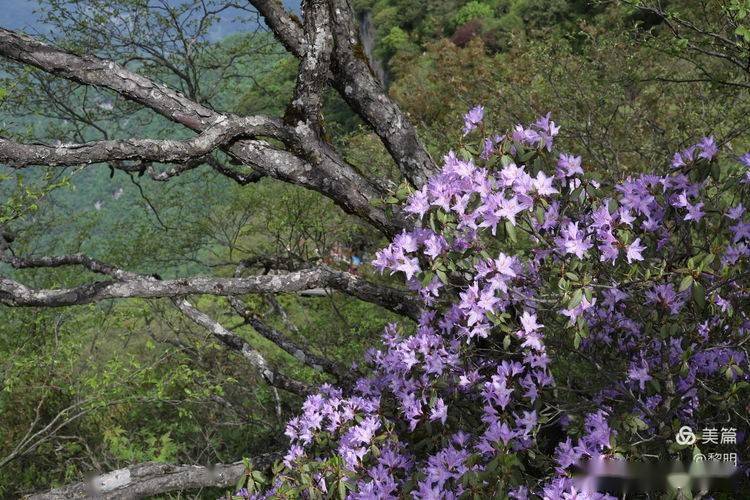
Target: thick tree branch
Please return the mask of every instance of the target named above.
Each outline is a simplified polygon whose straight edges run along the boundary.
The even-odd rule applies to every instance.
[[[77,144],[63,144],[56,146],[33,144],[22,144],[6,139],[0,138],[0,161],[10,167],[21,168],[33,165],[64,166],[130,160],[139,160],[145,162],[176,163],[184,163],[204,157],[217,148],[226,145],[240,137],[259,136],[268,136],[287,139],[291,136],[279,121],[264,117],[227,118],[220,115],[214,124],[208,127],[195,137],[184,141],[168,140],[132,139],[120,141],[108,140]]]
[[[262,173],[254,170],[247,173],[243,173],[227,166],[210,154],[209,155],[177,165],[166,170],[157,171],[153,166],[152,162],[148,161],[139,161],[135,163],[126,163],[119,161],[110,162],[110,165],[115,169],[130,173],[137,173],[140,175],[147,173],[152,180],[160,182],[165,182],[188,171],[192,170],[204,164],[209,165],[212,169],[242,185],[258,182],[266,175]]]
[[[369,282],[355,275],[324,266],[297,271],[257,276],[225,278],[207,277],[195,277],[167,280],[160,280],[127,272],[80,255],[52,257],[21,258],[2,253],[0,259],[18,268],[60,267],[66,265],[81,265],[95,272],[112,276],[117,280],[96,282],[69,288],[33,289],[6,277],[0,277],[0,303],[15,307],[56,307],[85,304],[109,299],[128,298],[168,298],[196,294],[227,296],[260,293],[293,293],[316,288],[331,288],[368,302],[376,304],[400,314],[416,319],[420,313],[420,306],[408,292]]]
[[[330,198],[347,212],[363,218],[387,234],[393,234],[406,224],[398,217],[388,218],[384,211],[370,203],[384,195],[376,186],[330,152],[328,148],[320,149],[321,142],[317,137],[311,141],[306,129],[294,130],[300,136],[290,141],[296,152],[280,149],[263,140],[242,140],[222,149],[241,163],[251,166],[263,174],[317,191]],[[78,56],[44,44],[30,37],[5,29],[0,29],[0,55],[17,62],[30,65],[52,74],[83,84],[99,86],[116,92],[128,99],[150,108],[160,114],[195,131],[202,131],[218,121],[222,115],[161,84],[156,83],[113,62],[90,56]]]
[[[248,470],[242,462],[230,464],[217,464],[210,466],[186,465],[177,465],[147,462],[96,476],[87,481],[28,496],[28,500],[61,500],[91,498],[124,499],[131,499],[208,487],[233,487]],[[267,469],[280,455],[276,453],[270,453],[253,458],[252,462],[254,469]]]
[[[10,254],[3,250],[0,254],[0,260],[9,264],[18,269],[41,268],[52,268],[77,265],[85,268],[92,272],[111,276],[120,280],[125,280],[139,277],[139,275],[125,271],[82,254],[76,254],[57,256],[25,257],[18,257]]]
[[[415,129],[401,110],[390,98],[372,72],[364,54],[359,40],[358,23],[348,0],[326,0],[331,16],[324,25],[320,24],[320,17],[316,10],[318,4],[323,2],[311,1],[304,2],[302,8],[305,19],[304,27],[284,9],[280,2],[273,0],[250,0],[264,17],[277,38],[292,54],[301,59],[301,75],[305,67],[305,60],[311,52],[319,53],[325,39],[332,35],[334,43],[330,81],[344,99],[378,135],[405,177],[415,186],[421,186],[429,177],[437,172],[437,167],[418,137]],[[315,36],[311,37],[308,31],[308,23],[319,28]],[[320,45],[311,46],[312,42]]]
[[[207,329],[225,346],[241,354],[270,384],[297,394],[303,395],[311,392],[309,387],[274,370],[270,367],[263,356],[239,336],[196,308],[187,300],[181,297],[172,296],[172,301],[176,307],[195,323]],[[18,269],[31,268],[52,268],[73,265],[79,265],[93,272],[114,277],[127,283],[136,280],[158,283],[157,279],[144,277],[137,274],[125,271],[93,259],[82,254],[48,257],[19,258],[2,253],[0,259]]]
[[[141,175],[146,172],[152,180],[162,182],[168,181],[174,177],[178,176],[185,172],[196,168],[207,162],[206,158],[199,158],[174,166],[168,170],[160,171],[156,171],[150,161],[139,161],[136,163],[125,163],[121,161],[114,161],[110,162],[110,166],[115,169],[130,173],[137,173]]]
[[[438,171],[437,167],[417,135],[416,130],[395,102],[391,100],[372,71],[363,53],[359,35],[359,29],[349,0],[329,0],[334,40],[333,69],[333,85],[350,106],[369,124],[379,137],[395,161],[404,177],[415,186],[419,187]]]
[[[204,130],[216,120],[218,113],[193,101],[176,91],[136,73],[130,71],[115,63],[90,56],[80,56],[66,52],[38,41],[31,37],[13,31],[0,28],[0,55],[17,62],[36,67],[46,72],[78,83],[106,88],[114,91],[128,99],[148,107],[170,119],[194,130]]]
[[[281,2],[277,0],[249,0],[250,2],[264,18],[267,24],[281,44],[291,53],[297,57],[302,57],[304,50],[304,37],[301,22],[286,10]]]
[[[252,171],[246,174],[227,166],[223,163],[212,156],[208,156],[205,160],[207,164],[213,168],[216,171],[242,185],[246,185],[260,181],[265,175],[264,173],[257,171]]]
[[[330,22],[330,17],[326,0],[304,0],[302,7],[305,13],[304,26],[305,48],[297,76],[294,97],[287,112],[287,120],[292,122],[303,121],[314,130],[318,137],[322,137],[323,133],[320,113],[323,102],[323,92],[328,82],[330,71],[330,59],[333,43]]]

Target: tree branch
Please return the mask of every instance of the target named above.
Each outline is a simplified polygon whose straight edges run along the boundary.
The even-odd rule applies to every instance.
[[[335,377],[338,381],[343,381],[352,377],[344,367],[329,359],[312,353],[307,349],[301,346],[265,323],[256,315],[249,310],[245,308],[243,303],[237,297],[228,297],[228,300],[233,309],[243,318],[245,323],[250,325],[254,330],[264,337],[269,340],[301,362],[319,371],[323,371]]]
[[[300,20],[291,15],[278,0],[249,0],[252,5],[256,8],[263,17],[275,36],[284,47],[291,53],[297,57],[302,57],[304,50],[304,38]]]
[[[294,97],[287,112],[287,121],[295,122],[301,120],[307,123],[319,137],[323,136],[323,130],[320,113],[323,102],[323,91],[329,79],[330,71],[330,59],[333,42],[329,15],[326,0],[305,0],[302,5],[305,12],[304,27],[304,36],[306,41],[304,53],[301,59],[296,81]]]
[[[233,487],[247,471],[242,461],[231,464],[217,464],[210,466],[186,465],[177,465],[147,462],[96,476],[87,481],[28,496],[28,500],[60,500],[92,498],[125,499],[140,498],[172,492],[211,487]],[[266,469],[279,457],[279,453],[268,453],[254,458],[252,462],[255,469]]]
[[[0,162],[14,168],[22,168],[32,165],[63,166],[130,160],[139,160],[145,162],[176,163],[185,163],[204,157],[220,146],[225,146],[239,137],[266,136],[289,139],[290,135],[280,121],[264,117],[228,118],[220,115],[214,124],[208,127],[195,137],[185,141],[141,139],[95,141],[81,144],[63,144],[56,146],[33,144],[22,144],[6,139],[0,138]]]
[[[325,25],[320,24],[320,16],[316,13],[318,2],[314,1],[305,2],[302,7],[306,24],[317,25],[320,29],[312,38],[307,27],[288,14],[280,3],[274,0],[249,0],[263,16],[276,37],[288,50],[302,61],[301,68],[305,69],[305,60],[311,51],[318,52],[320,47],[311,46],[312,41],[321,42],[326,37],[333,36],[332,71],[330,75],[330,82],[347,102],[377,134],[405,177],[414,185],[419,187],[439,170],[418,137],[415,129],[401,110],[389,97],[372,71],[362,50],[355,16],[348,0],[326,0],[331,15]]]
[[[6,277],[0,277],[0,303],[15,307],[56,307],[85,304],[109,299],[128,298],[168,298],[196,294],[229,296],[259,293],[293,293],[321,287],[334,289],[365,301],[373,303],[400,314],[416,319],[420,313],[420,307],[412,295],[404,291],[372,283],[350,273],[323,266],[292,272],[256,276],[227,278],[205,277],[194,277],[169,280],[160,280],[127,272],[79,254],[67,256],[26,258],[14,257],[2,252],[0,259],[18,268],[58,267],[68,265],[81,265],[95,272],[112,276],[117,280],[96,282],[69,288],[33,289]]]
[[[329,0],[334,40],[333,71],[333,85],[344,99],[377,134],[405,177],[416,187],[421,187],[429,177],[437,173],[437,167],[417,135],[416,130],[395,102],[387,95],[379,81],[374,75],[364,54],[359,39],[359,29],[351,6],[348,0]]]
[[[82,254],[76,254],[57,256],[25,257],[24,258],[11,255],[3,250],[0,254],[0,260],[9,264],[17,269],[40,268],[52,268],[77,265],[85,268],[92,272],[111,276],[120,280],[125,280],[139,277],[139,275],[125,271]]]
[[[242,140],[222,149],[241,163],[251,166],[263,174],[317,191],[330,198],[347,212],[359,216],[387,234],[394,234],[406,225],[400,217],[388,217],[382,209],[374,206],[370,201],[381,198],[384,194],[371,182],[339,158],[331,155],[328,147],[321,148],[321,140],[306,140],[304,144],[299,144],[306,134],[302,137],[288,138],[296,152],[287,151],[260,140]],[[156,83],[113,62],[102,60],[92,56],[78,56],[47,45],[27,36],[5,29],[0,29],[0,55],[17,62],[34,66],[44,71],[79,83],[107,88],[172,120],[196,131],[202,131],[218,121],[222,115],[161,84]],[[268,7],[273,12],[280,9]]]
[[[183,298],[172,298],[172,301],[179,310],[195,323],[211,332],[213,336],[230,349],[241,354],[246,361],[259,371],[262,376],[269,384],[302,396],[309,394],[312,390],[309,386],[287,376],[281,372],[272,369],[262,355],[248,344],[245,340],[193,306],[190,302]]]
[[[116,92],[125,98],[148,107],[174,121],[185,125],[194,130],[203,130],[215,121],[218,113],[191,100],[178,92],[136,73],[130,71],[115,63],[90,56],[80,56],[66,52],[38,41],[31,37],[9,30],[0,28],[0,55],[17,62],[33,66],[46,72],[78,83],[106,88]]]

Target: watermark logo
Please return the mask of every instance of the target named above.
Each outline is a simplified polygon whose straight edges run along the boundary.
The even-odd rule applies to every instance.
[[[700,433],[700,439],[702,444],[720,444],[724,445],[729,444],[737,444],[737,439],[736,428],[731,428],[723,427],[720,429],[712,427],[703,429]],[[698,441],[698,437],[690,426],[682,426],[675,436],[676,443],[683,446],[693,445]]]
[[[695,434],[690,426],[682,426],[679,430],[675,437],[675,440],[677,444],[684,446],[692,445],[696,442],[697,438]]]
[[[721,447],[737,444],[737,429],[733,427],[708,427],[704,428],[697,434],[693,431],[692,427],[686,425],[681,427],[675,435],[675,441],[678,445],[685,446],[690,446],[699,443],[702,445],[711,445]],[[698,448],[693,449],[693,462],[698,464],[705,463],[714,463],[721,462],[737,466],[739,461],[737,452],[714,452],[705,454]]]

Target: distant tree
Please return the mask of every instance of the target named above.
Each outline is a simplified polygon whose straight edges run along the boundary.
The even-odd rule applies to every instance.
[[[744,89],[750,88],[750,3],[745,0],[684,0],[676,2],[665,2],[649,0],[626,0],[621,3],[630,8],[634,20],[644,29],[643,40],[660,49],[663,53],[676,59],[690,64],[692,71],[688,73],[666,74],[661,77],[662,81],[687,83],[708,82],[719,85]]]

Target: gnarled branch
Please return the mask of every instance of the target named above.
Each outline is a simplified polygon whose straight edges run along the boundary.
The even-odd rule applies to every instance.
[[[349,0],[328,0],[331,13],[331,24],[335,42],[332,60],[333,66],[333,85],[344,99],[376,133],[398,166],[401,172],[414,186],[421,187],[438,169],[419,138],[414,127],[395,102],[389,97],[372,71],[366,59],[362,55],[362,48],[359,39],[359,30]]]
[[[147,462],[92,477],[89,481],[81,482],[44,492],[28,496],[28,500],[63,500],[88,498],[131,499],[179,491],[210,487],[233,487],[248,470],[242,462],[230,464],[215,464],[210,466],[188,465],[177,465]],[[276,452],[254,457],[252,464],[255,469],[266,469],[280,456]]]
[[[259,11],[276,37],[288,51],[297,57],[301,57],[304,51],[304,38],[301,23],[297,18],[292,16],[284,7],[282,3],[277,0],[249,0],[252,5]]]
[[[263,140],[241,140],[223,148],[230,156],[266,175],[320,192],[330,198],[347,212],[363,218],[387,234],[393,234],[406,225],[399,217],[389,218],[382,209],[370,203],[384,194],[370,181],[336,155],[331,155],[331,149],[317,136],[312,141],[306,131],[295,131],[306,139],[302,145],[299,137],[289,139],[286,145],[295,151],[283,150]],[[10,30],[0,29],[0,55],[20,63],[31,65],[51,74],[80,83],[109,89],[195,131],[202,131],[218,121],[223,115],[182,95],[164,85],[154,82],[115,63],[90,56],[80,56],[66,52]]]
[[[61,144],[56,146],[36,144],[24,144],[0,138],[0,161],[10,167],[21,168],[33,165],[63,166],[130,160],[139,160],[145,162],[176,163],[185,163],[205,156],[217,148],[228,144],[239,137],[268,136],[279,138],[287,138],[291,136],[280,121],[260,116],[246,117],[231,117],[219,116],[214,124],[206,128],[196,137],[184,141],[168,140],[132,139],[119,141],[113,140],[97,141],[79,144]]]
[[[319,137],[323,134],[320,112],[323,102],[323,91],[329,79],[331,53],[333,49],[333,38],[331,33],[330,16],[325,0],[305,0],[304,36],[306,41],[304,53],[301,59],[296,81],[294,97],[287,112],[287,119],[292,122],[303,121],[313,128]]]
[[[311,51],[320,53],[316,48],[309,48],[312,41],[321,42],[324,38],[332,35],[334,40],[329,81],[352,108],[377,134],[405,177],[415,186],[420,186],[432,175],[436,173],[438,169],[406,116],[388,95],[372,72],[367,61],[363,56],[356,19],[349,0],[326,0],[331,17],[315,37],[310,37],[306,27],[284,9],[280,3],[274,0],[249,0],[263,16],[276,37],[292,54],[301,59],[301,75],[305,69],[306,61]],[[306,1],[302,7],[306,24],[316,24],[320,17],[316,10],[322,2]],[[314,17],[316,21],[309,21]]]
[[[128,272],[79,254],[65,256],[20,258],[1,252],[0,259],[18,268],[58,267],[68,265],[81,265],[94,272],[111,276],[117,280],[101,281],[69,288],[33,289],[7,277],[0,277],[0,303],[15,307],[58,307],[85,304],[110,299],[135,298],[169,298],[195,294],[230,296],[258,293],[293,293],[316,288],[330,288],[415,319],[420,315],[420,307],[414,297],[408,292],[370,282],[356,275],[324,266],[297,271],[246,277],[219,278],[215,277],[195,277],[166,280],[161,280]]]

